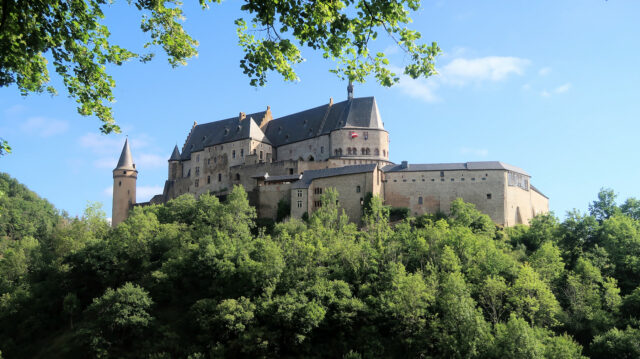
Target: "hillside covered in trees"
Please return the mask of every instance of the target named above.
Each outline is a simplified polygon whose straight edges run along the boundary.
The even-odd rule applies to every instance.
[[[618,207],[612,190],[602,190],[585,215],[574,211],[562,222],[552,215],[537,216],[530,226],[500,229],[471,205],[457,199],[449,216],[424,216],[389,225],[388,211],[375,196],[366,208],[366,224],[360,230],[336,209],[336,192],[325,193],[322,207],[305,221],[289,220],[267,227],[256,226],[255,213],[241,187],[236,187],[223,204],[215,196],[183,196],[162,205],[135,208],[127,221],[112,230],[99,206],[89,206],[82,218],[70,218],[4,174],[0,178],[0,349],[4,358],[215,358],[219,357],[402,358],[640,358],[640,203],[631,198]]]

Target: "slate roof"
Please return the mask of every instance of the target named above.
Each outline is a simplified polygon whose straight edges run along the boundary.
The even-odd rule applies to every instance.
[[[291,182],[299,180],[299,179],[303,176],[299,174],[295,174],[291,175],[285,175],[269,176],[265,177],[264,181],[267,182],[276,182],[287,181],[291,181]]]
[[[265,137],[256,122],[264,118],[266,111],[255,113],[246,115],[244,119],[240,120],[239,116],[218,121],[197,125],[192,130],[186,143],[183,148],[181,159],[186,160],[190,159],[191,153],[201,151],[206,147],[255,137]],[[254,132],[259,130],[259,134]],[[267,139],[265,142],[269,143]]]
[[[206,147],[249,138],[257,139],[275,146],[279,146],[308,139],[329,133],[334,130],[342,128],[357,128],[384,129],[376,102],[374,97],[362,97],[331,104],[327,104],[272,120],[267,125],[263,133],[258,124],[265,116],[266,111],[246,115],[245,119],[239,121],[239,116],[218,121],[197,125],[193,129],[184,145],[180,159],[185,160],[190,159],[191,153],[203,150]]]
[[[129,144],[128,142],[128,138],[127,138],[123,147],[119,160],[115,169],[130,170],[135,170],[135,166],[133,162]]]
[[[331,105],[327,104],[272,120],[268,124],[265,131],[266,136],[270,139],[273,145],[278,146],[304,140],[329,133],[334,130],[342,128],[367,128],[384,130],[377,105],[374,97],[362,97],[335,103]]]
[[[292,188],[297,189],[308,188],[312,181],[316,179],[322,178],[362,173],[371,172],[377,167],[377,164],[363,164],[361,165],[354,165],[342,167],[313,170],[304,171],[301,179],[293,184]]]
[[[179,161],[180,159],[180,153],[178,148],[177,145],[174,148],[174,149],[170,158],[169,157],[169,161]]]
[[[520,168],[498,161],[484,161],[480,162],[451,163],[429,164],[410,164],[405,168],[400,164],[388,165],[382,168],[384,172],[406,172],[429,171],[440,171],[463,170],[507,170],[530,176],[527,172]]]

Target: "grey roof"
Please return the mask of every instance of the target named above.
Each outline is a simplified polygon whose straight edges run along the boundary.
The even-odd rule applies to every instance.
[[[292,187],[294,189],[308,188],[312,181],[316,179],[330,177],[361,173],[372,172],[377,166],[377,164],[363,164],[361,165],[353,165],[349,166],[316,170],[310,170],[304,171],[300,180],[294,183]]]
[[[128,141],[128,137],[125,141],[121,155],[117,164],[116,169],[122,169],[135,170],[135,166],[133,162],[129,144]]]
[[[534,186],[530,184],[530,188],[539,194],[548,199],[550,198],[545,195],[538,189]]]
[[[174,148],[174,149],[170,158],[169,157],[169,161],[179,161],[180,159],[180,153],[178,148],[177,145]]]
[[[401,165],[394,164],[385,166],[383,169],[384,172],[405,172],[428,171],[440,171],[463,170],[507,170],[523,174],[529,176],[529,174],[521,168],[498,161],[484,161],[480,162],[450,163],[428,164],[410,164],[405,168]]]
[[[294,174],[292,175],[287,175],[267,176],[264,178],[265,182],[271,182],[290,181],[296,181],[298,180],[303,176],[299,174]]]
[[[183,148],[181,159],[186,160],[190,159],[191,153],[201,151],[206,147],[255,137],[263,139],[264,135],[255,121],[260,120],[265,116],[266,111],[256,113],[247,115],[241,120],[239,116],[218,121],[197,125],[192,130]],[[266,139],[265,142],[270,143]]]
[[[299,141],[329,133],[334,130],[342,128],[357,128],[384,129],[374,97],[362,97],[331,104],[324,105],[275,119],[269,122],[266,128],[265,133],[273,145],[278,146]]]

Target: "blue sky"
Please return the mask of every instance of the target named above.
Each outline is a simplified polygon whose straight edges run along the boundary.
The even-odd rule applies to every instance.
[[[640,179],[638,135],[640,131],[639,71],[640,57],[640,2],[633,0],[518,1],[467,1],[425,1],[420,11],[414,14],[412,27],[422,32],[425,42],[437,41],[444,52],[436,61],[440,75],[418,81],[403,78],[400,84],[389,89],[377,85],[374,80],[355,86],[355,96],[375,96],[386,128],[390,133],[390,157],[393,162],[430,163],[498,160],[524,168],[532,175],[532,183],[550,198],[550,208],[561,217],[574,207],[584,211],[602,186],[614,188],[620,199],[638,195],[637,184]],[[327,71],[335,66],[309,50],[302,50],[306,61],[296,67],[300,81],[285,83],[278,74],[272,74],[266,87],[253,89],[239,67],[242,54],[237,42],[233,20],[241,16],[240,2],[228,1],[202,12],[194,3],[187,6],[185,28],[200,42],[199,55],[182,68],[172,69],[161,55],[148,65],[133,62],[109,69],[116,80],[114,115],[123,130],[122,135],[99,135],[97,119],[78,116],[74,101],[67,97],[57,78],[51,79],[61,92],[57,97],[42,95],[20,96],[15,87],[0,88],[0,136],[9,141],[15,152],[0,159],[0,168],[72,215],[81,214],[88,201],[101,201],[110,217],[112,173],[126,134],[131,140],[133,156],[139,170],[138,201],[145,201],[161,190],[167,175],[167,160],[175,144],[181,147],[194,121],[202,123],[265,109],[268,104],[277,117],[327,103],[332,96],[337,102],[346,99],[346,84]],[[113,42],[137,51],[146,40],[139,30],[139,14],[124,2],[108,7],[105,22],[112,30]],[[402,67],[407,59],[384,37],[373,48],[388,53],[393,66]]]

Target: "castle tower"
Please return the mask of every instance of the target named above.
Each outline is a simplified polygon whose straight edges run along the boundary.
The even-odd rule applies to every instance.
[[[114,185],[113,190],[112,219],[112,226],[114,227],[127,218],[129,210],[136,201],[136,184],[138,171],[137,171],[133,162],[129,145],[127,138],[117,165],[113,172]]]
[[[174,180],[182,176],[182,167],[180,161],[180,152],[176,144],[173,151],[171,156],[168,161],[169,163],[169,169],[168,180]]]

